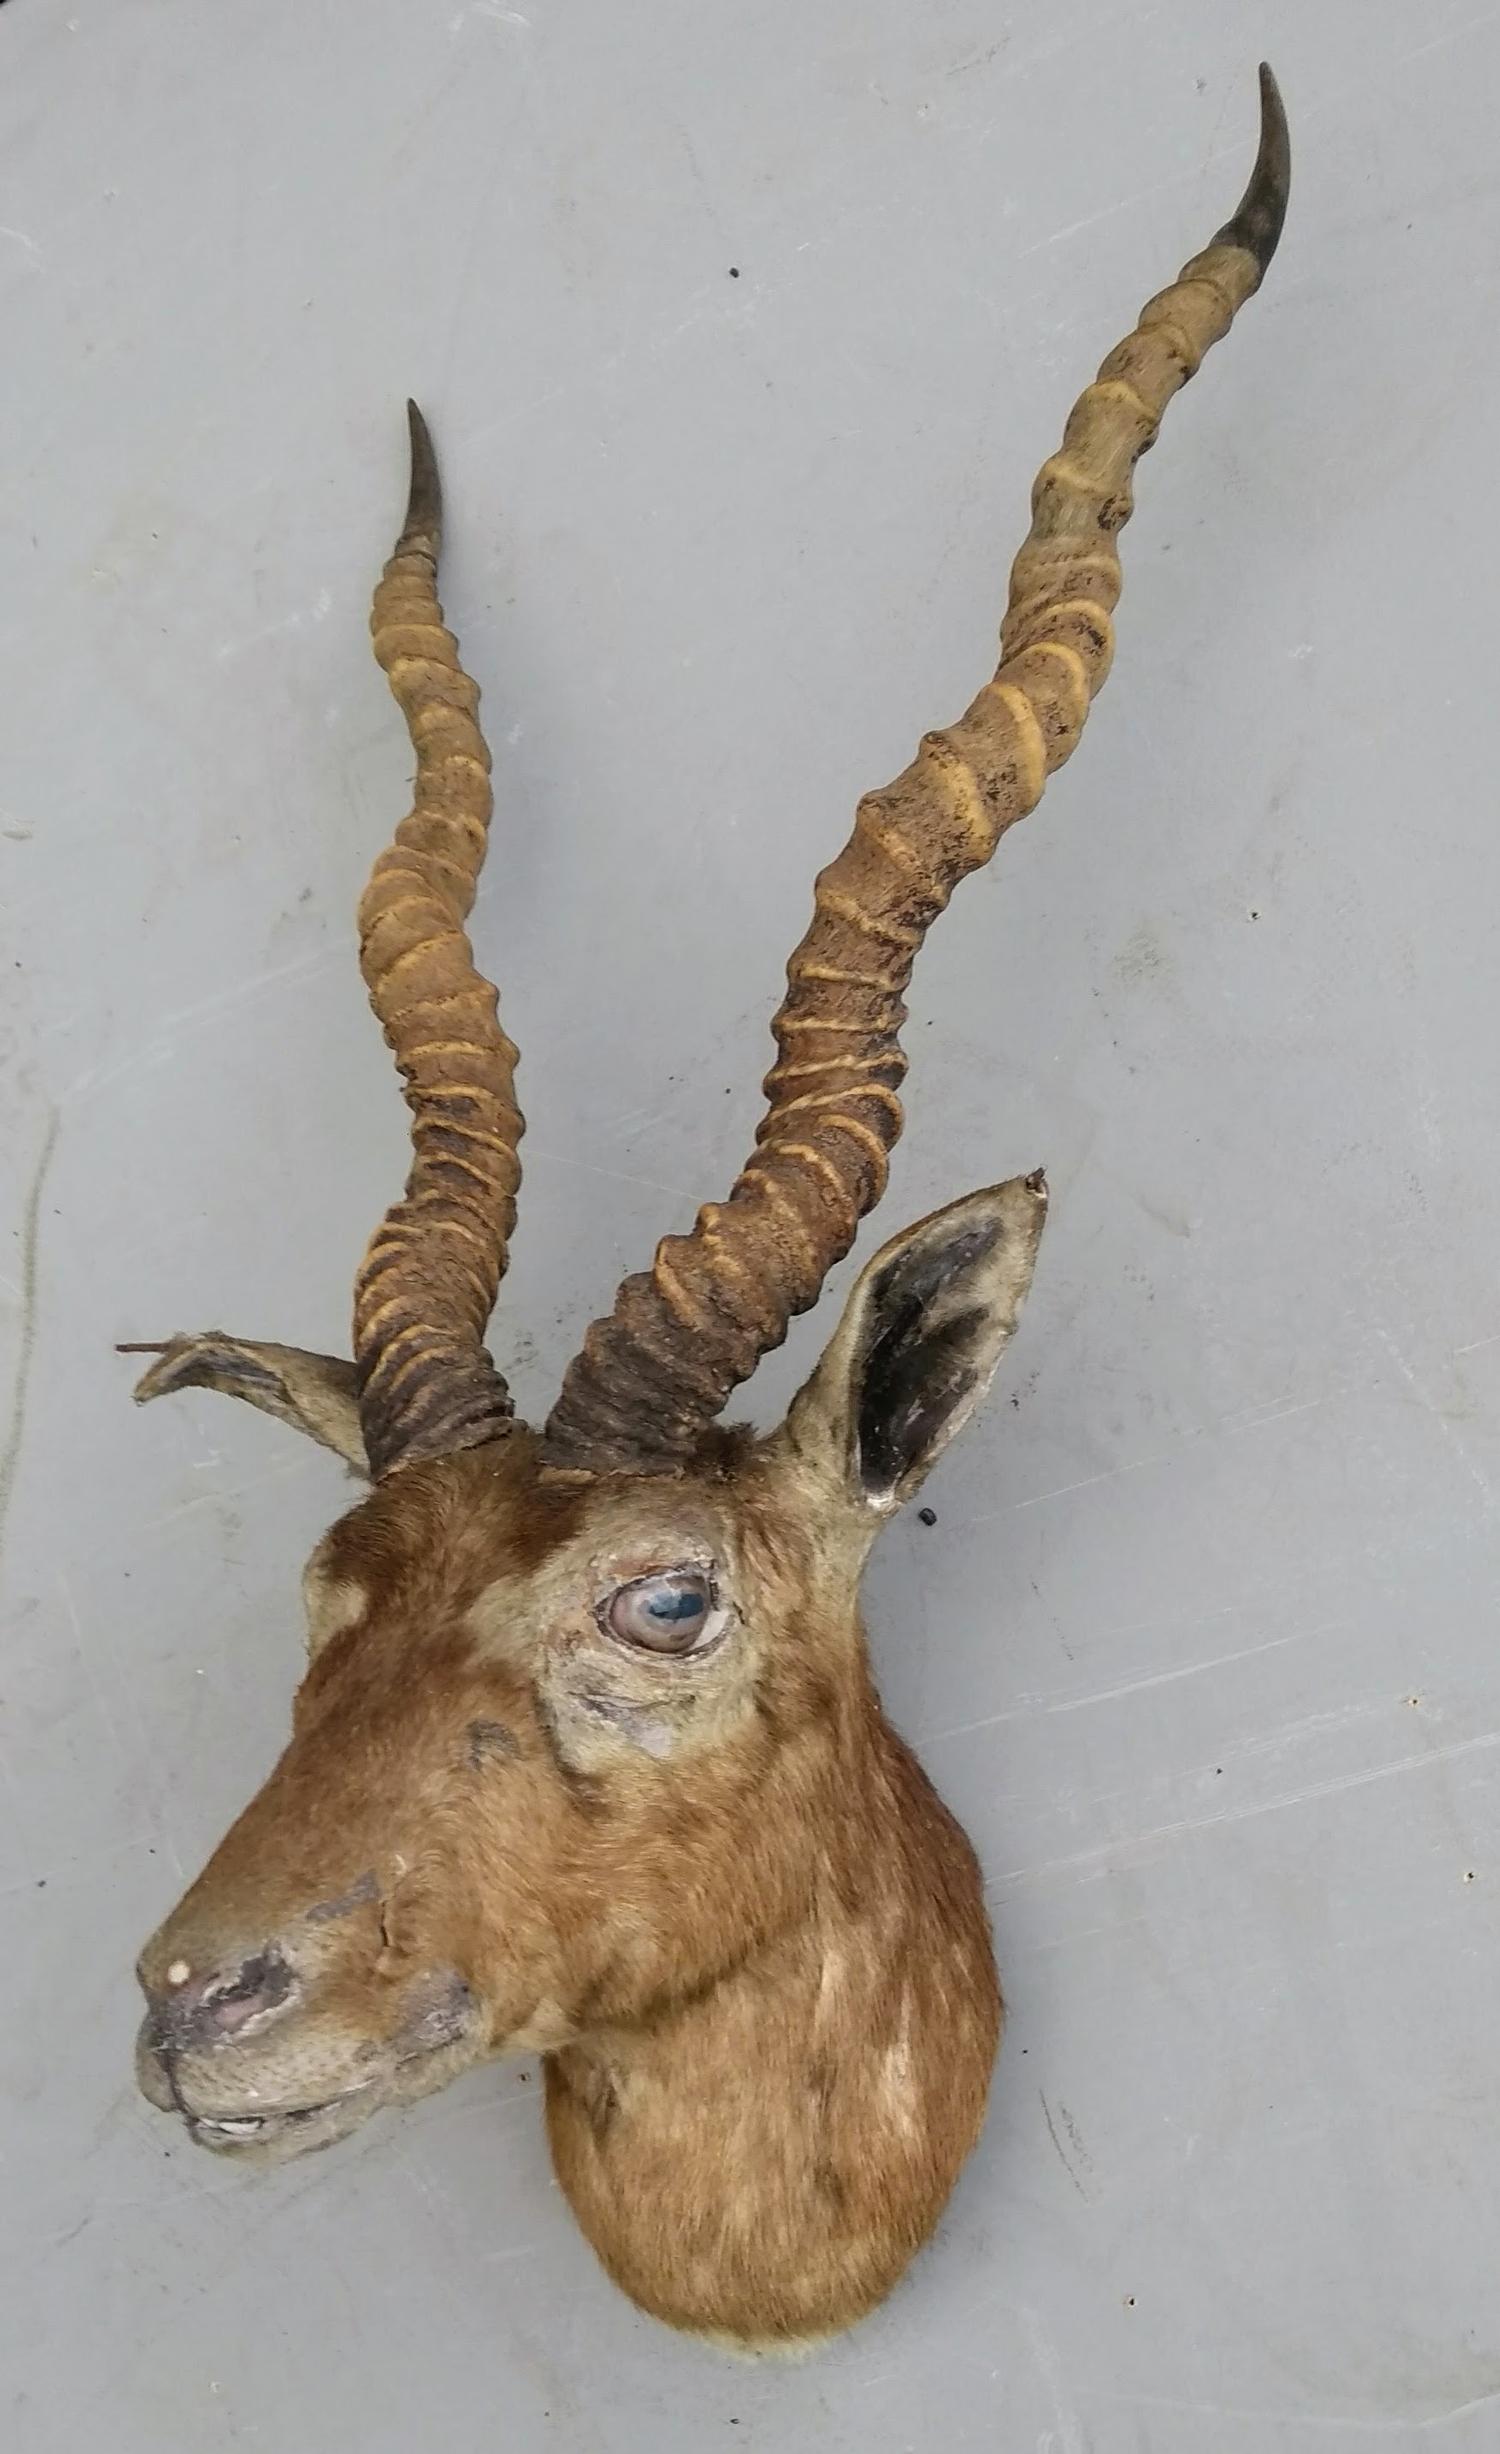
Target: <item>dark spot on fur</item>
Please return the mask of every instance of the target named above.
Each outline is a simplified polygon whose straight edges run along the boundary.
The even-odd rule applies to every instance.
[[[585,2031],[608,2018],[612,2005],[618,2014],[620,2007],[617,1990],[622,1971],[619,1954],[611,1954],[591,1981],[585,1986],[574,2007],[573,2018],[578,2029]]]
[[[596,1778],[581,1771],[559,1756],[558,1768],[572,1801],[582,1814],[591,1819],[596,1819],[608,1810],[602,1783]]]
[[[379,1896],[378,1880],[373,1868],[364,1872],[346,1892],[334,1898],[316,1905],[307,1912],[309,1922],[321,1923],[334,1921],[350,1914],[359,1907],[374,1902]]]
[[[217,2008],[256,1998],[263,2008],[277,2007],[286,2000],[292,1989],[292,1972],[279,1953],[268,1950],[245,1961],[238,1978],[232,1985],[218,1989],[204,2000],[209,2008]]]
[[[826,2119],[831,2103],[836,2078],[835,2067],[830,2057],[817,2052],[810,2058],[807,2069],[808,2088],[819,2119]]]
[[[756,1436],[752,1428],[744,1424],[726,1424],[714,1422],[708,1425],[698,1441],[694,1454],[694,1468],[722,1482],[731,1480],[746,1466],[755,1448]]]
[[[832,1720],[838,1712],[838,1692],[833,1682],[821,1672],[811,1672],[806,1681],[805,1698],[809,1719],[821,1722]]]
[[[779,1704],[770,1691],[770,1682],[763,1678],[756,1681],[753,1691],[753,1706],[769,1738],[775,1743],[781,1744],[787,1736],[787,1723]]]
[[[456,1974],[439,1979],[409,2006],[407,2021],[398,2040],[400,2051],[422,2054],[455,2042],[465,2033],[474,2012],[473,1995],[467,1983]]]
[[[489,1763],[515,1761],[520,1757],[522,1750],[512,1731],[504,1724],[491,1719],[477,1719],[468,1725],[469,1759],[473,1770],[480,1771]]]
[[[578,2105],[592,2128],[596,2141],[602,2143],[611,2128],[619,2110],[619,2098],[612,2074],[591,2059],[571,2052],[564,2058],[550,2058],[549,2069],[553,2079],[562,2086]]]
[[[639,1744],[641,1730],[653,1718],[650,1706],[634,1704],[625,1699],[601,1693],[582,1693],[575,1698],[581,1709],[597,1720],[617,1730]]]
[[[815,2189],[828,2203],[835,2215],[843,2215],[847,2202],[847,2193],[843,2180],[833,2163],[826,2157],[817,2157],[812,2165],[812,2177]]]
[[[863,1916],[866,1906],[866,1889],[848,1852],[842,1852],[831,1858],[827,1869],[840,1909],[846,1917],[857,1918]]]

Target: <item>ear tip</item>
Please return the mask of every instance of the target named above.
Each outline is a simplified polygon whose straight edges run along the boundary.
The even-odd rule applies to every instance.
[[[1013,1177],[989,1188],[977,1198],[988,1206],[1010,1232],[1039,1231],[1046,1218],[1050,1201],[1050,1188],[1044,1167],[1038,1167],[1025,1174]]]
[[[117,1342],[116,1351],[123,1355],[145,1355],[153,1358],[136,1380],[131,1391],[132,1402],[142,1406],[160,1395],[174,1393],[181,1384],[185,1357],[191,1342],[180,1332],[166,1340]]]

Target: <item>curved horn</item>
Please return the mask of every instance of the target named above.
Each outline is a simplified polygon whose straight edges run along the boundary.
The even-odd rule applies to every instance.
[[[484,857],[492,803],[488,753],[477,722],[478,689],[462,669],[435,590],[442,518],[438,474],[428,431],[416,404],[409,404],[412,475],[406,523],[374,594],[371,625],[375,653],[406,718],[418,761],[413,806],[375,866],[359,907],[360,964],[370,997],[402,1075],[412,1120],[413,1160],[403,1199],[389,1210],[366,1250],[355,1284],[354,1341],[361,1418],[372,1474],[492,1440],[508,1429],[512,1402],[482,1343],[514,1225],[522,1121],[513,1092],[516,1051],[499,1025],[496,990],[478,973],[464,928]]]
[[[1142,312],[1135,331],[1110,354],[1068,418],[1061,451],[1044,465],[1033,490],[1031,531],[1013,566],[998,671],[956,725],[925,736],[914,761],[894,783],[861,801],[849,844],[817,881],[813,923],[788,964],[788,993],[772,1026],[778,1049],[755,1151],[724,1203],[705,1206],[690,1234],[664,1239],[650,1272],[625,1279],[611,1315],[591,1328],[545,1429],[547,1462],[570,1472],[673,1471],[689,1456],[702,1428],[816,1295],[885,1185],[888,1153],[901,1128],[903,994],[924,935],[963,877],[989,860],[1003,831],[1037,805],[1047,776],[1071,754],[1112,657],[1112,613],[1122,583],[1115,536],[1132,512],[1131,470],[1155,438],[1165,408],[1259,285],[1280,236],[1290,179],[1287,127],[1274,77],[1262,66],[1260,148],[1245,196],[1231,221]]]

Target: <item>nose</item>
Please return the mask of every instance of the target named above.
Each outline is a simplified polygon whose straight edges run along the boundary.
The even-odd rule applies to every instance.
[[[178,2049],[224,2042],[289,2006],[296,1989],[293,1971],[281,1953],[268,1946],[236,1964],[198,1972],[181,1958],[168,1965],[161,1981],[147,1988],[157,2032],[163,2045]]]

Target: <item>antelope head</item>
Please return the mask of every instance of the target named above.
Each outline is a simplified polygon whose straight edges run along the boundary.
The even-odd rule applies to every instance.
[[[816,1295],[882,1190],[901,1112],[903,994],[927,927],[1071,752],[1108,667],[1132,472],[1171,399],[1261,280],[1280,231],[1288,180],[1287,134],[1273,80],[1263,70],[1261,149],[1241,208],[1104,362],[1034,487],[1032,528],[1014,566],[998,671],[955,725],[928,735],[903,775],[861,802],[849,844],[818,879],[812,924],[791,959],[757,1144],[729,1194],[661,1247],[589,1333],[544,1427],[523,1427],[483,1344],[514,1221],[520,1132],[512,1049],[465,935],[492,809],[477,697],[437,603],[440,491],[426,426],[412,408],[409,510],[374,597],[373,642],[416,745],[415,804],[378,860],[359,911],[361,968],[411,1107],[412,1172],[357,1271],[352,1363],[211,1332],[156,1347],[138,1397],[199,1385],[248,1400],[333,1449],[370,1488],[319,1544],[304,1576],[309,1660],[282,1760],[141,1955],[140,2085],[210,2150],[265,2161],[324,2145],[502,2048],[545,2054],[549,2129],[562,2184],[604,2263],[641,2304],[675,2323],[757,2344],[826,2334],[874,2305],[931,2230],[980,2124],[999,2028],[999,1999],[973,1852],[882,1715],[869,1678],[856,1594],[869,1545],[967,1416],[993,1374],[1029,1285],[1047,1200],[1039,1172],[970,1195],[894,1239],[865,1269],[829,1347],[780,1428],[765,1438],[720,1427],[725,1401]]]

